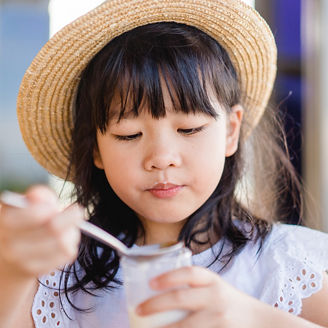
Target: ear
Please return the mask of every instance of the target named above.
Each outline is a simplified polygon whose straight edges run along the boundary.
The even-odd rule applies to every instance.
[[[99,169],[104,169],[104,167],[103,162],[98,148],[97,145],[94,149],[93,154],[93,161],[95,166]]]
[[[227,157],[231,156],[237,151],[240,133],[240,131],[243,115],[244,110],[242,106],[238,104],[231,108],[231,112],[227,114],[227,126],[226,145],[226,149],[225,156]]]

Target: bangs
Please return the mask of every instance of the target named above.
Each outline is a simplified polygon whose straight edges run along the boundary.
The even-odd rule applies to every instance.
[[[212,106],[209,94],[213,94],[222,106],[227,110],[239,100],[237,77],[228,56],[220,45],[206,34],[193,27],[176,23],[156,23],[139,27],[123,34],[114,39],[99,53],[95,56],[88,66],[82,79],[86,76],[90,88],[89,91],[93,106],[91,116],[96,128],[105,133],[109,121],[114,119],[118,121],[128,116],[138,116],[141,110],[146,110],[156,119],[165,117],[167,109],[164,101],[163,88],[167,89],[174,111],[186,113],[204,113],[215,118],[218,116],[217,110]]]
[[[157,51],[150,54],[146,57],[141,55],[142,61],[136,56],[130,61],[124,62],[125,71],[118,76],[117,86],[114,94],[119,95],[119,101],[118,108],[111,106],[113,102],[113,96],[106,97],[107,111],[107,119],[112,119],[113,115],[117,116],[118,121],[122,118],[129,115],[138,116],[141,109],[146,109],[152,117],[157,119],[165,116],[167,108],[164,100],[163,89],[164,87],[167,91],[173,106],[173,110],[177,112],[192,113],[202,112],[213,117],[217,116],[216,110],[212,105],[208,94],[209,74],[197,59],[190,56],[176,54],[172,54],[172,50],[156,49]]]

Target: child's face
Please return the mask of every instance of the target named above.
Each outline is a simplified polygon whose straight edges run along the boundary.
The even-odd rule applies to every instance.
[[[187,114],[180,112],[174,112],[170,98],[167,91],[163,90],[167,113],[164,118],[154,119],[146,110],[142,110],[138,117],[129,117],[122,119],[118,124],[115,119],[110,121],[105,135],[98,131],[97,138],[99,151],[95,151],[94,162],[97,167],[104,170],[109,183],[118,196],[145,222],[152,223],[181,223],[202,205],[211,195],[220,181],[226,156],[232,155],[237,149],[242,110],[241,106],[235,106],[231,114],[227,114],[213,97],[212,104],[219,114],[217,119],[202,113],[192,114]]]

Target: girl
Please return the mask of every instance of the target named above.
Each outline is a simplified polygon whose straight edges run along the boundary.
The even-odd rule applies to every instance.
[[[128,247],[181,240],[193,251],[193,266],[169,272],[152,280],[151,287],[165,292],[140,304],[136,311],[143,316],[173,309],[189,310],[190,314],[185,319],[166,327],[328,327],[328,312],[320,310],[328,306],[328,235],[303,227],[277,223],[288,218],[283,200],[287,194],[295,195],[294,205],[299,206],[299,183],[282,148],[284,139],[279,132],[277,113],[268,110],[262,115],[270,95],[276,71],[276,48],[269,27],[254,10],[238,0],[110,0],[65,28],[51,39],[36,57],[23,79],[18,98],[18,116],[23,137],[33,156],[50,172],[75,184],[76,205],[61,211],[55,196],[45,187],[33,187],[25,193],[30,205],[24,210],[2,205],[0,216],[0,245],[1,327],[128,327],[118,255],[111,249],[80,234],[77,227],[86,209],[89,220],[121,239]]]

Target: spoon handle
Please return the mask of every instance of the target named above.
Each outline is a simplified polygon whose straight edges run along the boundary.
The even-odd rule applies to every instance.
[[[82,221],[79,225],[80,230],[86,235],[95,239],[115,249],[121,255],[128,255],[129,251],[129,249],[118,239],[97,226],[87,221]]]
[[[127,255],[129,251],[128,247],[127,247],[118,239],[97,226],[87,221],[82,221],[79,225],[80,230],[85,234],[117,250],[120,255]],[[14,207],[23,209],[27,207],[28,203],[26,197],[20,194],[14,192],[8,191],[3,191],[0,196],[0,203]]]

